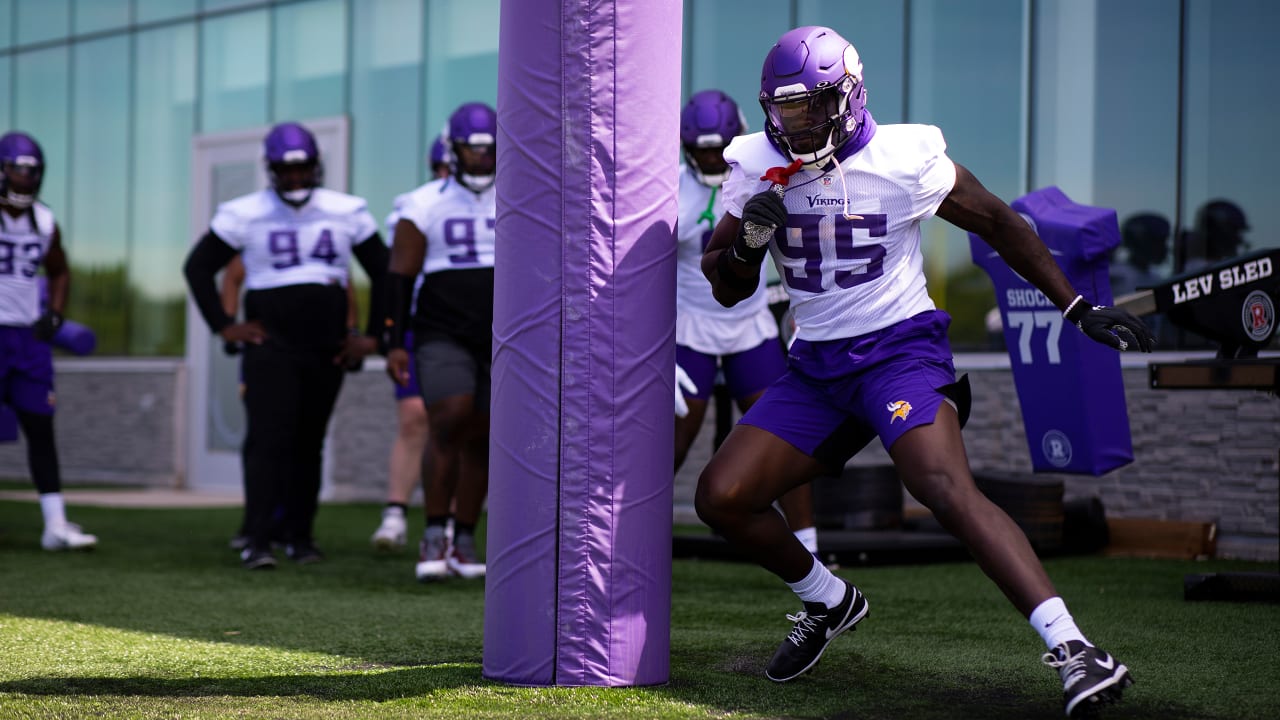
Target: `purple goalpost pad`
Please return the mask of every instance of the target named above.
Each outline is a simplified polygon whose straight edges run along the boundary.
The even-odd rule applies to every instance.
[[[663,684],[669,677],[673,430],[675,238],[682,6],[677,0],[619,0],[613,4],[575,0],[525,0],[502,4],[499,48],[497,221],[492,422],[483,669],[485,677],[519,685],[620,686]]]

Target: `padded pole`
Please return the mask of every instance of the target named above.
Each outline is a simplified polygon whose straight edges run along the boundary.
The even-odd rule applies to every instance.
[[[665,683],[669,674],[673,430],[675,237],[682,4],[676,0],[524,0],[502,4],[499,51],[497,219],[492,426],[483,673],[489,678],[516,684],[627,686]]]

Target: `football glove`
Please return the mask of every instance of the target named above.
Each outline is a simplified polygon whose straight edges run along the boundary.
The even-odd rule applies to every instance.
[[[745,264],[756,265],[762,263],[767,250],[767,246],[777,228],[786,226],[788,214],[781,195],[781,186],[775,186],[776,190],[772,189],[760,192],[748,199],[744,206],[738,235],[731,246],[734,259]]]
[[[1082,296],[1077,295],[1064,313],[1065,319],[1074,324],[1091,339],[1122,351],[1133,348],[1145,352],[1151,352],[1154,345],[1155,339],[1149,329],[1137,318],[1127,311],[1113,307],[1092,305],[1084,300]]]
[[[33,325],[33,331],[36,338],[44,342],[51,342],[54,337],[63,324],[63,318],[61,314],[56,311],[50,310],[46,310]]]

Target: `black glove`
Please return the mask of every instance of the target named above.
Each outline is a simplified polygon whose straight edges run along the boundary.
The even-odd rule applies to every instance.
[[[54,337],[63,324],[63,318],[61,314],[52,310],[47,310],[40,317],[33,326],[34,335],[39,340],[47,343],[52,341]]]
[[[223,352],[228,356],[234,356],[239,355],[242,351],[242,345],[236,342],[224,341],[223,346]]]
[[[1144,323],[1127,311],[1112,307],[1102,306],[1094,306],[1085,301],[1082,296],[1077,296],[1068,307],[1064,315],[1067,320],[1073,323],[1091,339],[1123,351],[1129,349],[1136,343],[1137,349],[1143,352],[1151,352],[1154,346],[1155,338]]]
[[[762,263],[767,250],[768,242],[777,228],[786,226],[788,214],[781,196],[777,191],[771,189],[756,194],[747,200],[743,209],[739,232],[731,247],[734,259],[745,264],[756,265]]]

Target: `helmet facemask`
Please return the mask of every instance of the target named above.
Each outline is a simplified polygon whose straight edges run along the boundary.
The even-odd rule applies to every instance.
[[[766,118],[766,128],[769,134],[792,158],[801,160],[808,169],[818,169],[853,136],[859,125],[862,113],[852,111],[855,104],[860,112],[865,103],[865,90],[859,79],[846,75],[835,85],[827,85],[786,95],[787,88],[780,88],[773,97],[760,99]]]
[[[315,189],[323,184],[323,169],[318,160],[313,159],[294,162],[271,163],[267,166],[272,185],[283,202],[296,207],[304,206],[310,199]]]
[[[496,178],[496,144],[491,135],[476,133],[468,137],[468,142],[453,141],[452,151],[454,170],[459,183],[473,192],[481,193],[493,186]]]
[[[0,201],[13,208],[23,210],[30,208],[37,199],[43,176],[43,165],[37,158],[23,155],[4,162],[0,169]]]

